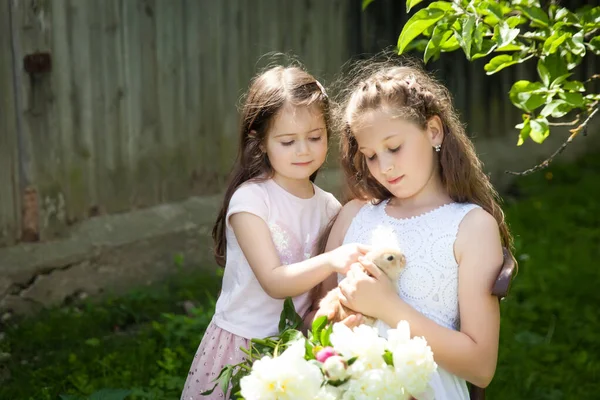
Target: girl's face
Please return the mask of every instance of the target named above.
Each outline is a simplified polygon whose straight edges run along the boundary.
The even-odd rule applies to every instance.
[[[398,198],[410,198],[421,192],[438,174],[436,166],[437,158],[434,147],[442,142],[443,132],[441,121],[437,116],[430,119],[425,130],[412,122],[393,115],[389,108],[386,107],[367,112],[361,116],[360,120],[352,130],[358,143],[359,151],[364,155],[367,166],[372,176],[393,195]]]
[[[327,151],[327,132],[324,117],[318,107],[300,107],[286,106],[277,113],[268,133],[265,144],[265,149],[276,176],[288,180],[306,180],[321,167],[325,160]]]

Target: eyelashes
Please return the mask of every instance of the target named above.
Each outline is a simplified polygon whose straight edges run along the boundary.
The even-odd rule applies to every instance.
[[[309,141],[313,142],[317,142],[321,141],[323,137],[321,136],[317,137],[311,138],[309,138]],[[286,146],[291,146],[295,141],[296,140],[292,140],[285,142],[281,142],[281,145]]]
[[[391,153],[396,153],[400,150],[401,146],[397,146],[396,148],[391,148],[387,150]],[[376,154],[375,154],[371,156],[365,156],[368,161],[372,161],[376,159]]]

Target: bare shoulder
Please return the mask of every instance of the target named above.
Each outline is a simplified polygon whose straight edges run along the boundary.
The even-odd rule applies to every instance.
[[[459,236],[463,235],[468,236],[483,234],[490,234],[495,232],[499,232],[498,224],[494,216],[482,208],[478,207],[468,212],[462,221],[459,228]]]
[[[347,228],[352,220],[358,213],[363,206],[367,203],[365,200],[354,199],[345,204],[340,211],[336,223],[343,225]]]
[[[342,245],[341,244],[352,221],[361,209],[367,202],[363,200],[354,199],[344,205],[338,215],[332,228],[327,245],[327,251]]]
[[[501,265],[503,257],[500,232],[498,223],[492,214],[478,207],[468,212],[460,224],[458,233],[455,244],[455,249],[458,262],[471,260],[476,261],[478,265],[489,264],[491,268],[496,268],[497,265]]]

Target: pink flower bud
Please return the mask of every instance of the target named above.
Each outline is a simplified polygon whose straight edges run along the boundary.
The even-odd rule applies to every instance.
[[[331,347],[326,347],[322,349],[316,354],[316,358],[318,362],[324,363],[329,357],[337,355],[336,351]]]

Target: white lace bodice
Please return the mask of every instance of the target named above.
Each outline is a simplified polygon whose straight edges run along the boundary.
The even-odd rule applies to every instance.
[[[386,212],[387,200],[377,205],[367,204],[360,209],[349,227],[343,243],[359,243],[376,246],[382,242],[392,239],[405,254],[407,262],[406,267],[400,276],[397,286],[400,297],[415,309],[442,326],[458,330],[460,325],[458,302],[458,265],[454,256],[454,244],[460,223],[467,213],[478,206],[470,203],[451,203],[440,207],[421,215],[405,219],[391,218]],[[380,333],[385,334],[382,330],[386,326],[380,326]]]

